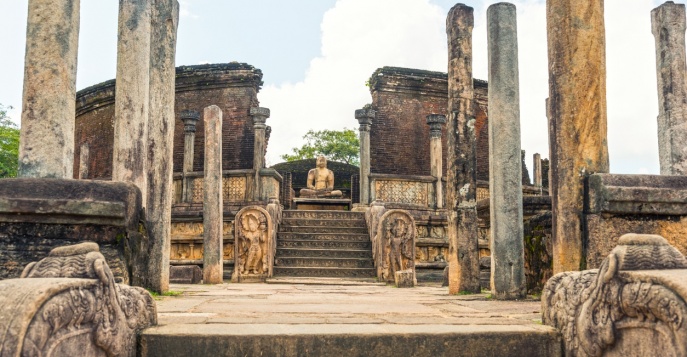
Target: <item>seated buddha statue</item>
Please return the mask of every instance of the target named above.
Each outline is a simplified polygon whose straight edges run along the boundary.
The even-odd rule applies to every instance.
[[[300,189],[300,198],[323,198],[340,197],[344,194],[339,190],[334,190],[334,173],[326,167],[326,158],[323,156],[318,156],[316,163],[316,168],[312,169],[308,172],[307,183],[307,188]]]

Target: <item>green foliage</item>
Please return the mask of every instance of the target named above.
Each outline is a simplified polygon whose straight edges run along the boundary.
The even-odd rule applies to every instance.
[[[305,159],[310,159],[315,158],[320,155],[324,155],[328,160],[346,163],[352,165],[359,166],[359,149],[360,145],[357,133],[352,129],[344,129],[340,131],[330,130],[315,131],[311,130],[303,137],[307,142],[299,148],[292,148],[293,154],[285,154],[280,157],[288,162]]]
[[[0,178],[16,177],[18,164],[19,138],[20,132],[18,128],[7,115],[7,110],[12,109],[12,107],[4,107],[0,103]]]

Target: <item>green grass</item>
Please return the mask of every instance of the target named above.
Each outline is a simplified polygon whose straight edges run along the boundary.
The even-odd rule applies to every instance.
[[[161,300],[162,298],[163,297],[168,296],[172,297],[177,296],[179,296],[184,292],[180,291],[176,291],[170,290],[161,294],[151,290],[147,290],[155,300]]]

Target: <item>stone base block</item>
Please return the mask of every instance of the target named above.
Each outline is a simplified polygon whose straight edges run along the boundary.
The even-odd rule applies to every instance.
[[[201,283],[202,279],[202,271],[200,267],[196,265],[188,265],[184,266],[170,266],[170,283],[189,284],[197,284]]]
[[[401,288],[413,288],[416,284],[414,271],[411,269],[404,270],[395,272],[395,283],[396,287]]]
[[[315,198],[296,198],[292,200],[295,205],[297,210],[333,210],[338,211],[343,210],[348,211],[351,207],[351,199],[337,199]]]

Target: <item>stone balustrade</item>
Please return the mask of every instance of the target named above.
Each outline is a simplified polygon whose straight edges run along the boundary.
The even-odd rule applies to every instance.
[[[222,172],[223,180],[223,198],[224,202],[254,202],[253,197],[255,174],[254,170],[247,169],[243,170],[225,170]],[[173,195],[174,199],[174,204],[199,202],[203,201],[203,171],[195,171],[184,174],[180,173],[174,173],[174,191]],[[262,182],[260,195],[258,197],[260,201],[266,202],[271,198],[280,196],[280,186],[283,182],[283,178],[279,173],[272,169],[268,169],[262,168],[258,174]]]

